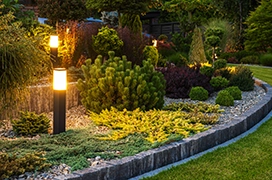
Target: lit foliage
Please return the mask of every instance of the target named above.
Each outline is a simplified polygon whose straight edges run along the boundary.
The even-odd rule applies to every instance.
[[[116,53],[120,52],[121,48],[122,47],[124,43],[123,42],[118,36],[117,32],[114,29],[106,27],[102,27],[99,31],[97,35],[92,37],[93,41],[93,47],[96,52],[104,56],[110,51],[115,51]]]
[[[85,80],[79,79],[78,84],[78,88],[81,92],[82,102],[86,109],[99,113],[104,109],[110,109],[111,105],[119,110],[123,110],[125,108],[129,110],[133,110],[139,107],[141,110],[148,110],[154,108],[162,108],[164,103],[165,87],[165,81],[162,74],[154,70],[154,67],[150,61],[143,61],[143,66],[141,67],[137,65],[133,67],[131,62],[127,61],[126,57],[114,57],[115,53],[111,51],[109,54],[109,59],[102,64],[102,57],[98,56],[94,63],[92,64],[91,60],[87,60],[85,65],[81,66],[84,74]]]
[[[183,104],[173,105],[178,109],[177,111],[161,110],[151,110],[144,112],[138,108],[133,111],[129,111],[125,108],[123,111],[119,111],[115,108],[112,107],[110,110],[104,110],[99,114],[89,111],[90,118],[96,125],[109,127],[113,131],[105,137],[98,137],[104,140],[117,140],[125,137],[131,134],[136,134],[134,133],[142,134],[146,140],[152,143],[160,142],[164,142],[174,135],[176,135],[182,138],[185,138],[189,136],[209,129],[209,125],[213,124],[217,122],[219,117],[219,106],[209,105],[208,112],[213,111],[209,114],[198,111],[197,108],[190,108],[189,105],[186,109],[189,111],[185,112],[180,110],[183,106]],[[181,108],[177,107],[180,106]]]
[[[0,90],[0,112],[4,108],[10,107],[20,100],[22,100],[26,91],[28,90],[28,86],[49,72],[51,65],[48,54],[44,51],[42,41],[41,42],[42,37],[41,33],[33,36],[26,36],[27,31],[21,27],[21,22],[13,22],[15,17],[10,13],[1,15],[0,22],[0,37],[1,41],[0,46],[0,83],[1,81]],[[3,6],[1,5],[0,10],[1,11]]]
[[[154,46],[145,46],[144,50],[143,51],[145,60],[146,59],[150,59],[151,62],[154,67],[156,67],[158,62],[159,56],[159,54],[157,48]]]

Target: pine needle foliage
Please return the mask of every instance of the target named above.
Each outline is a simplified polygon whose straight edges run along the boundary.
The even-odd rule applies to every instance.
[[[202,33],[200,28],[196,27],[194,30],[194,35],[193,33],[192,41],[190,49],[189,58],[190,63],[193,63],[198,64],[207,62],[206,56],[205,54],[203,42],[202,37]]]
[[[35,114],[34,112],[30,112],[26,111],[27,112],[21,112],[20,117],[19,119],[11,121],[13,128],[13,129],[17,134],[22,135],[28,135],[32,136],[37,134],[48,133],[48,132],[50,125],[50,119],[43,114],[39,115]]]
[[[40,170],[45,169],[50,167],[50,163],[46,163],[46,159],[44,157],[44,152],[40,152],[28,153],[23,156],[19,157],[18,155],[14,154],[10,155],[10,154],[4,152],[0,152],[0,165],[1,163],[0,170],[0,179],[3,179],[8,178],[13,175],[18,175],[22,174],[26,172],[30,172],[36,170]]]
[[[186,112],[182,111],[151,110],[147,111],[142,111],[138,108],[132,111],[128,111],[127,109],[123,109],[123,111],[119,111],[112,106],[110,110],[104,110],[99,114],[89,111],[90,118],[96,125],[109,127],[113,131],[106,136],[100,138],[104,140],[116,140],[124,138],[132,134],[142,134],[146,140],[152,143],[163,142],[167,141],[169,137],[178,136],[181,138],[185,138],[189,136],[209,129],[209,125],[216,123],[220,115],[215,113],[207,114],[197,111]]]
[[[133,110],[139,108],[142,110],[148,110],[154,108],[158,109],[163,108],[165,91],[165,81],[163,75],[159,72],[155,71],[153,66],[150,61],[143,61],[143,67],[136,65],[133,68],[131,62],[127,60],[125,56],[121,57],[115,57],[115,54],[112,50],[109,54],[109,59],[104,63],[102,63],[102,56],[98,56],[93,64],[90,59],[86,61],[86,65],[82,65],[82,69],[84,74],[85,80],[79,79],[77,86],[80,92],[82,98],[82,102],[86,109],[98,113],[105,109],[109,109],[113,106],[119,110],[123,110],[125,108],[129,110]]]

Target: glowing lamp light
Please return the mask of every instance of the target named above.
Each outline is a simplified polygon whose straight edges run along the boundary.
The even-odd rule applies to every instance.
[[[152,43],[153,41],[153,46],[156,47],[157,47],[157,40],[153,40]]]
[[[66,90],[67,85],[66,80],[67,82],[67,72],[65,68],[55,68],[53,71],[53,89],[56,90]]]
[[[50,38],[50,47],[53,48],[58,48],[58,36],[56,35],[51,35]]]

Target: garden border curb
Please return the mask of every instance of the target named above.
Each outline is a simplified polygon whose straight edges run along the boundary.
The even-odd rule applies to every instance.
[[[266,91],[266,93],[262,100],[255,105],[240,116],[236,118],[232,121],[224,125],[220,125],[180,141],[171,143],[158,148],[139,153],[133,156],[125,157],[121,159],[108,161],[103,165],[99,165],[81,170],[76,171],[70,174],[55,177],[54,180],[107,180],[120,180],[132,178],[148,172],[179,161],[209,149],[230,140],[247,131],[263,119],[272,109],[272,87],[263,81],[262,86]]]

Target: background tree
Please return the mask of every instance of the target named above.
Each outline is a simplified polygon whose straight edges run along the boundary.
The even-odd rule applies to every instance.
[[[90,16],[90,11],[86,8],[85,4],[85,0],[37,0],[37,2],[39,9],[39,14],[41,17],[48,18],[51,23],[51,25],[54,25],[59,22],[72,20],[73,21],[78,20],[82,20]]]
[[[272,7],[272,1],[268,0],[262,0],[260,6],[253,12],[250,15],[246,21],[247,26],[248,24],[248,29],[246,30],[246,34],[245,49],[249,51],[258,51],[265,52],[270,48],[272,47],[272,23],[271,25],[272,17],[272,13],[271,15]]]
[[[236,41],[237,41],[236,45],[238,49],[243,49],[244,36],[243,35],[245,29],[247,28],[245,22],[250,13],[250,12],[255,10],[259,4],[259,0],[214,0],[213,3],[216,7],[218,12],[220,12],[221,18],[229,19],[227,20],[232,24],[233,28],[237,29],[237,37]]]
[[[227,51],[227,47],[232,45],[233,43],[234,45],[234,31],[228,20],[224,19],[217,18],[213,19],[209,19],[211,20],[207,23],[203,25],[206,30],[209,29],[213,29],[217,28],[221,29],[222,33],[222,35],[220,35],[220,41],[218,45],[220,52],[225,52],[226,49]]]
[[[205,54],[205,52],[202,37],[202,33],[200,28],[196,27],[194,30],[194,35],[193,33],[192,41],[190,49],[189,58],[190,63],[197,63],[195,64],[205,63],[207,60]]]
[[[203,1],[195,0],[168,0],[170,1],[165,1],[162,8],[170,12],[176,12],[176,14],[179,19],[180,24],[182,32],[188,32],[192,31],[196,27],[194,26],[199,26],[203,23],[207,22],[208,19],[213,16],[216,11],[212,5],[212,0],[201,0]]]
[[[134,14],[139,15],[142,13],[148,12],[149,11],[149,7],[151,6],[153,1],[151,0],[140,0],[136,1],[118,0],[111,0],[113,1],[103,0],[98,1],[96,0],[87,0],[87,4],[86,2],[87,8],[94,10],[98,10],[99,12],[106,11],[117,11],[118,13],[118,19],[120,20],[121,14],[121,13],[126,14]],[[121,22],[119,21],[119,26],[121,26]]]
[[[122,28],[127,27],[134,33],[141,33],[142,31],[142,23],[140,19],[140,16],[136,14],[130,14],[126,13],[121,16],[121,24]]]
[[[206,30],[204,34],[205,34],[205,44],[209,47],[211,48],[212,52],[213,53],[211,53],[213,64],[216,58],[216,51],[215,53],[216,49],[220,46],[220,43],[224,33],[223,29],[222,29],[219,27],[211,27],[207,29]]]

